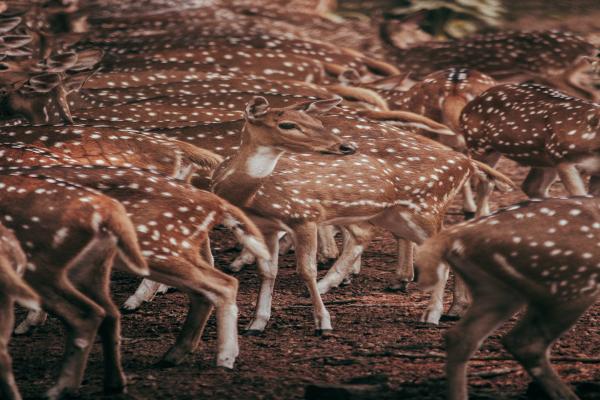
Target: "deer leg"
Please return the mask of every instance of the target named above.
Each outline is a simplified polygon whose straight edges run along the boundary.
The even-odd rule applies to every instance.
[[[301,277],[304,281],[308,289],[313,306],[313,312],[315,323],[315,333],[318,335],[331,331],[332,327],[329,314],[322,300],[317,284],[317,267],[316,263],[317,243],[317,227],[316,223],[308,223],[294,226],[297,270]]]
[[[469,219],[474,217],[476,213],[477,209],[477,205],[474,198],[474,194],[471,185],[471,179],[469,178],[465,183],[462,188],[463,200],[463,212],[466,219]]]
[[[73,284],[104,310],[105,315],[99,327],[98,332],[102,342],[104,363],[104,393],[122,393],[126,385],[126,378],[122,367],[120,346],[121,342],[121,335],[120,314],[111,297],[109,287],[110,276],[116,252],[114,239],[109,239],[102,242],[104,247],[97,246],[94,252],[90,253],[91,257],[87,257],[72,268],[69,277]]]
[[[243,248],[240,254],[230,265],[225,268],[231,272],[238,272],[242,270],[245,265],[249,265],[255,262],[256,258],[247,248]]]
[[[475,217],[485,216],[490,214],[490,206],[489,201],[495,185],[492,181],[485,179],[479,178],[476,186],[477,192],[477,209]],[[500,158],[501,154],[496,152],[491,152],[482,157],[482,161],[489,165],[489,166],[494,167],[497,163]]]
[[[75,393],[80,386],[88,357],[97,331],[106,314],[101,308],[78,291],[68,282],[64,276],[57,280],[50,276],[39,276],[28,281],[33,288],[38,292],[43,300],[43,307],[56,316],[64,323],[66,330],[66,343],[63,361],[59,378],[57,384],[47,392],[47,398],[52,399],[57,399],[67,394]]]
[[[177,365],[181,363],[187,354],[195,350],[199,345],[203,331],[213,308],[212,304],[204,297],[189,293],[188,295],[190,302],[187,316],[185,321],[181,333],[177,338],[175,343],[162,358],[161,364],[166,365]]]
[[[490,197],[493,192],[495,185],[494,183],[488,180],[479,180],[477,187],[477,211],[475,217],[477,218],[491,214],[490,207],[490,202],[489,204]]]
[[[434,286],[430,290],[431,296],[426,310],[421,317],[421,322],[425,322],[433,324],[438,324],[443,312],[443,297],[445,288],[449,273],[449,267],[445,263],[439,268],[442,268],[440,278]]]
[[[550,187],[558,177],[557,171],[553,168],[531,167],[527,176],[522,185],[522,190],[529,198],[544,198],[548,197],[548,192]]]
[[[592,196],[596,197],[600,197],[600,176],[596,175],[592,175],[590,178],[589,183],[589,192]]]
[[[135,293],[128,298],[123,304],[121,308],[125,312],[132,312],[136,310],[145,302],[151,302],[152,300],[158,292],[162,285],[161,283],[150,280],[151,279],[144,278],[138,287]]]
[[[14,322],[14,304],[11,298],[2,293],[0,296],[0,398],[10,400],[21,400],[21,396],[17,387],[12,370],[12,361],[8,351],[8,344],[11,336],[11,332]]]
[[[246,334],[253,335],[263,332],[271,316],[272,298],[275,281],[278,271],[279,239],[278,232],[271,232],[264,235],[266,244],[269,250],[271,256],[271,260],[259,260],[258,267],[261,278],[261,284],[254,318],[252,320],[246,328]]]
[[[408,240],[400,238],[396,238],[397,258],[397,264],[395,273],[396,275],[396,282],[390,286],[390,289],[397,290],[403,292],[407,292],[407,290],[409,283],[414,281],[414,246],[412,242]]]
[[[346,227],[347,234],[345,236],[344,246],[341,255],[323,278],[319,281],[317,285],[319,293],[323,294],[328,292],[332,287],[338,287],[351,272],[357,259],[368,245],[373,235],[373,230],[371,226],[366,224],[360,225],[353,224]]]
[[[211,246],[210,238],[206,237],[208,238],[205,240],[201,249],[201,254],[203,258],[211,267],[215,266],[214,262],[214,258],[212,253]]]
[[[212,308],[200,298],[207,298],[216,308],[218,335],[218,343],[217,366],[232,368],[239,351],[237,339],[237,311],[236,300],[238,284],[236,279],[220,271],[213,268],[200,258],[194,265],[183,258],[171,258],[160,262],[153,261],[150,266],[151,270],[150,278],[158,280],[191,294],[192,300],[188,315],[176,343],[168,350],[163,359],[168,363],[180,363],[185,355],[193,351],[197,346],[205,324]]]
[[[467,287],[461,277],[454,273],[453,301],[447,313],[448,317],[455,318],[461,317],[465,313],[468,308],[470,304],[470,300],[469,293]]]
[[[575,304],[571,303],[561,304],[546,310],[539,310],[531,306],[519,322],[506,336],[503,341],[504,346],[520,362],[530,375],[534,379],[542,386],[550,398],[554,400],[574,400],[579,399],[567,385],[563,383],[558,375],[554,370],[548,358],[550,347],[563,333],[572,327],[577,320],[594,301],[588,300]]]
[[[362,251],[356,258],[352,265],[351,273],[346,276],[340,285],[341,286],[346,286],[351,284],[353,276],[355,276],[359,274],[361,270],[362,262]],[[346,246],[349,239],[352,234],[342,227],[343,242],[343,246]]]
[[[318,244],[319,248],[318,257],[318,261],[322,263],[326,263],[330,259],[337,259],[340,254],[339,250],[335,241],[335,227],[331,225],[327,225],[323,226],[318,226]]]
[[[280,235],[279,251],[279,255],[285,255],[289,253],[292,250],[293,246],[293,241],[290,235],[284,232],[281,232]]]
[[[14,331],[15,335],[21,335],[29,333],[32,329],[32,328],[43,325],[47,319],[47,313],[42,310],[30,310],[27,314],[26,318],[16,327]]]
[[[558,174],[564,186],[571,196],[583,196],[587,194],[586,188],[582,178],[579,172],[576,168],[574,164],[567,163],[563,163],[558,165]]]
[[[446,362],[446,374],[448,385],[448,400],[468,400],[467,377],[467,365],[470,358],[481,345],[483,341],[496,327],[509,318],[517,311],[520,304],[509,301],[505,302],[499,302],[496,293],[485,293],[480,291],[473,295],[474,301],[465,315],[456,326],[447,331],[445,338],[447,355]]]

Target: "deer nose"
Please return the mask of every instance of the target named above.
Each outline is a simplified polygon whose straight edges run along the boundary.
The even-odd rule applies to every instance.
[[[341,153],[346,155],[353,154],[355,153],[357,148],[356,147],[355,145],[348,143],[343,143],[339,145],[339,150]]]

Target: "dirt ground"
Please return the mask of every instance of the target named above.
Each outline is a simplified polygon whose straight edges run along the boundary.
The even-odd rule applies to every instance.
[[[136,313],[123,316],[123,361],[129,380],[128,394],[123,399],[293,399],[304,398],[306,386],[315,383],[362,383],[379,385],[372,398],[444,399],[444,359],[435,355],[444,351],[442,335],[454,322],[446,321],[435,327],[417,322],[426,305],[427,296],[412,286],[407,294],[386,291],[393,274],[395,258],[393,238],[382,233],[365,252],[362,273],[351,284],[325,295],[324,299],[332,316],[335,332],[331,337],[314,337],[311,309],[303,283],[294,272],[293,254],[283,257],[275,292],[273,316],[266,332],[258,337],[240,336],[241,353],[233,371],[215,368],[216,335],[214,316],[210,321],[204,334],[202,346],[182,364],[176,367],[162,368],[155,365],[174,340],[183,322],[187,307],[187,297],[175,292],[160,296]],[[56,319],[51,318],[48,323],[28,336],[12,338],[11,349],[17,381],[26,400],[38,398],[52,385],[57,375],[63,346],[62,328]],[[553,356],[561,359],[554,363],[563,379],[576,385],[582,399],[600,399],[600,363],[572,361],[600,356],[600,303],[585,314],[581,321],[554,346]],[[476,357],[488,359],[471,362],[469,384],[472,399],[505,399],[542,398],[533,391],[526,395],[529,377],[502,348],[499,338],[512,325],[512,321],[490,337]],[[259,284],[256,269],[253,265],[237,274],[240,284],[238,302],[240,309],[240,327],[245,326],[251,315]],[[95,343],[81,390],[81,399],[95,399],[102,396],[102,368],[100,343]],[[224,266],[235,257],[234,243],[223,230],[214,234],[214,252],[218,266]],[[115,272],[113,283],[114,298],[120,304],[134,291],[138,280]],[[495,205],[507,205],[524,198],[519,192],[494,195]],[[504,160],[499,167],[520,183],[525,171]],[[448,224],[460,220],[459,215],[449,215]],[[449,214],[459,214],[457,201]],[[560,184],[555,184],[555,194],[561,194]],[[19,309],[19,321],[25,314]]]

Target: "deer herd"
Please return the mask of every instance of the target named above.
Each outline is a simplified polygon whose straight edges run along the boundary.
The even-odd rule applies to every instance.
[[[256,261],[261,281],[254,316],[244,332],[257,335],[269,327],[279,257],[293,246],[298,273],[310,295],[316,335],[327,335],[334,327],[322,296],[360,272],[362,254],[379,231],[390,231],[397,243],[396,276],[389,276],[390,286],[405,291],[417,272],[419,288],[432,293],[421,320],[436,325],[442,317],[444,289],[451,269],[456,276],[450,313],[461,320],[446,333],[448,396],[452,399],[467,399],[466,365],[483,340],[502,322],[527,307],[503,344],[552,399],[578,399],[551,367],[548,348],[595,302],[600,292],[600,202],[594,196],[600,195],[600,108],[592,65],[599,51],[579,36],[560,31],[504,32],[442,42],[429,41],[398,48],[384,26],[376,57],[364,52],[366,33],[335,16],[333,2],[310,0],[252,2],[243,0],[195,2],[190,0],[130,2],[111,0],[4,0],[0,7],[0,398],[20,399],[8,352],[10,335],[26,333],[43,323],[48,312],[65,324],[66,346],[57,382],[46,394],[54,400],[77,392],[96,333],[102,341],[105,391],[118,394],[127,388],[120,353],[120,314],[109,291],[112,266],[144,279],[121,309],[132,312],[170,286],[188,295],[189,310],[181,333],[162,361],[176,365],[197,347],[213,308],[216,314],[218,344],[216,365],[232,369],[239,354],[237,322],[237,279],[214,265],[210,241],[211,230],[222,224],[239,243],[242,253],[226,270],[234,272]],[[493,169],[502,155],[530,169],[521,190],[532,199],[491,213],[490,195],[517,187],[502,171]],[[446,211],[460,192],[467,221],[444,228]],[[550,198],[549,188],[559,178],[571,198]],[[318,281],[317,260],[336,258],[330,270]],[[31,310],[14,330],[14,303]],[[343,237],[341,251],[334,236],[339,231]]]

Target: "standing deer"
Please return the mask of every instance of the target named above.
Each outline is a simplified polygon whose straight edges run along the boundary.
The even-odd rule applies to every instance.
[[[15,302],[29,309],[36,311],[40,309],[39,298],[27,284],[22,280],[21,276],[26,267],[27,259],[13,233],[0,224],[0,395],[3,399],[12,400],[17,400],[21,399],[12,371],[12,362],[8,350],[8,346],[14,323],[14,306]]]
[[[178,364],[198,346],[205,325],[214,306],[216,310],[218,329],[218,344],[217,365],[232,369],[238,353],[237,332],[237,311],[236,300],[238,284],[236,279],[214,268],[200,255],[209,233],[215,225],[222,224],[232,231],[240,243],[245,246],[261,260],[269,257],[260,233],[252,222],[237,208],[212,193],[199,190],[174,179],[140,169],[96,166],[48,166],[11,173],[24,173],[44,179],[58,179],[75,183],[95,189],[120,201],[125,207],[136,229],[141,249],[150,270],[149,279],[178,288],[189,296],[190,306],[182,331],[176,342],[164,356],[162,361],[169,364]],[[136,308],[146,297],[145,291],[158,289],[158,283],[150,286],[147,282],[125,304],[125,308]]]
[[[482,341],[498,327],[525,306],[526,310],[515,326],[503,339],[504,346],[542,387],[552,400],[579,399],[560,379],[552,367],[548,358],[551,346],[560,336],[574,325],[577,320],[598,298],[600,291],[599,267],[600,203],[594,198],[575,197],[568,199],[531,200],[512,206],[489,216],[454,226],[429,239],[420,247],[416,261],[419,271],[419,285],[425,288],[435,287],[446,278],[446,262],[466,283],[473,299],[472,304],[460,322],[446,333],[447,358],[446,370],[450,400],[464,400],[468,398],[466,369],[468,361],[481,345]]]
[[[582,72],[590,67],[589,60],[597,56],[598,51],[594,46],[575,34],[557,31],[537,31],[527,32],[509,31],[505,32],[474,35],[464,39],[444,42],[427,42],[403,49],[393,48],[389,50],[389,56],[396,61],[395,65],[404,74],[411,73],[412,78],[419,80],[429,73],[451,67],[475,69],[503,82],[522,82],[534,79],[580,97],[597,99],[598,93],[582,80]],[[389,37],[383,28],[383,37],[389,44]]]
[[[101,337],[103,346],[105,374],[104,385],[107,392],[123,392],[126,383],[120,360],[120,315],[109,294],[109,279],[115,255],[126,269],[139,275],[148,275],[148,269],[139,248],[134,228],[121,205],[116,201],[95,191],[54,179],[39,179],[34,177],[2,175],[0,179],[0,213],[3,223],[14,232],[27,255],[27,268],[24,279],[42,299],[42,307],[62,320],[66,329],[66,341],[65,354],[57,384],[46,393],[49,399],[57,399],[78,389],[81,383],[88,356],[97,332]]]
[[[460,118],[461,127],[470,151],[493,166],[502,154],[522,165],[532,167],[522,186],[524,192],[530,197],[547,197],[549,188],[558,175],[570,195],[584,195],[588,192],[578,170],[580,169],[592,175],[590,190],[594,194],[599,193],[597,184],[600,173],[600,106],[587,100],[583,100],[537,84],[508,84],[494,87],[484,92],[465,107]],[[488,199],[491,188],[486,182],[481,182],[478,190],[481,197],[479,213],[484,214],[489,213]]]
[[[445,209],[457,191],[476,168],[469,159],[427,139],[363,119],[347,115],[315,116],[330,111],[340,100],[327,100],[301,103],[281,109],[270,109],[267,100],[259,97],[248,103],[240,150],[226,160],[213,174],[213,191],[244,208],[257,223],[266,238],[272,261],[259,263],[262,281],[256,316],[249,326],[251,332],[262,331],[268,322],[272,292],[277,270],[278,231],[290,232],[295,242],[297,267],[309,290],[313,304],[316,332],[320,334],[331,329],[330,319],[319,292],[338,285],[350,271],[355,261],[369,242],[375,225],[390,231],[398,238],[418,243],[440,229]],[[342,225],[352,233],[352,240],[323,281],[316,285],[316,245],[317,225]],[[436,323],[441,313],[441,294],[436,294],[424,318]],[[307,151],[312,153],[285,155],[283,149],[296,153]],[[357,142],[361,151],[357,155],[351,142]],[[338,131],[346,133],[340,137],[329,133]],[[344,155],[337,158],[319,152]]]

